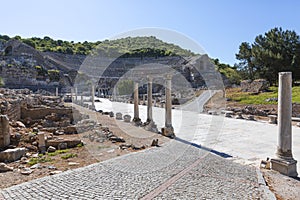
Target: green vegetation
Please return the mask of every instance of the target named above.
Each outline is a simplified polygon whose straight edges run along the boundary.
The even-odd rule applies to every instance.
[[[51,161],[53,160],[51,158],[43,157],[39,157],[37,158],[31,158],[28,163],[30,166],[34,165],[38,163],[52,162]]]
[[[226,76],[232,84],[240,84],[242,77],[237,69],[237,67],[235,66],[233,67],[227,64],[221,63],[220,64],[219,59],[212,59],[212,61],[215,65],[217,70],[222,74]]]
[[[109,40],[93,42],[77,42],[71,41],[55,40],[47,36],[43,38],[34,37],[30,38],[21,38],[20,36],[16,36],[13,38],[19,40],[36,49],[40,51],[47,52],[54,52],[70,54],[74,54],[87,55],[91,53],[96,49],[96,51],[108,56],[116,56],[123,55],[123,57],[142,57],[144,56],[159,57],[176,55],[185,56],[190,56],[195,54],[189,50],[183,49],[176,45],[164,42],[160,40],[153,36],[146,37],[129,37],[113,40]],[[8,35],[0,35],[0,41],[4,42],[11,39]]]
[[[228,98],[234,101],[236,101],[242,104],[277,104],[277,102],[273,101],[266,101],[266,99],[271,98],[277,98],[278,96],[278,88],[273,86],[274,87],[270,87],[269,92],[265,92],[257,94],[255,94],[247,92],[243,92],[238,88],[227,89],[226,92],[226,98]],[[293,87],[292,90],[292,101],[295,102],[300,102],[300,87]]]
[[[252,79],[263,78],[268,80],[271,85],[276,84],[278,79],[278,72],[285,71],[293,71],[293,81],[300,79],[300,38],[295,31],[285,30],[285,31],[280,28],[274,28],[267,32],[263,35],[258,35],[255,39],[254,43],[250,44],[246,42],[241,43],[239,48],[239,52],[236,54],[236,58],[241,61],[238,66],[238,67],[244,79]]]
[[[67,159],[75,157],[77,157],[77,154],[70,153],[62,156],[60,157],[63,159]]]
[[[81,143],[76,146],[77,147],[83,147],[84,145],[85,144]]]
[[[55,152],[47,153],[48,156],[55,156],[61,154],[67,153],[70,151],[67,149],[63,150],[56,150]]]

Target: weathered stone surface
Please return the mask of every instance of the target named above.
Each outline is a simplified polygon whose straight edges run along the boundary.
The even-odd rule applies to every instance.
[[[47,147],[52,146],[58,149],[58,145],[61,143],[65,143],[67,144],[67,148],[72,148],[77,146],[77,145],[82,143],[83,142],[79,139],[75,139],[77,138],[73,139],[63,139],[51,140],[47,140],[46,145]]]
[[[116,119],[118,120],[122,120],[123,118],[122,117],[122,113],[118,112],[117,114],[116,112]]]
[[[64,133],[67,134],[78,134],[76,126],[72,125],[72,126],[65,127],[64,129]]]
[[[241,88],[243,92],[250,92],[257,93],[262,91],[266,91],[269,87],[269,82],[267,80],[263,79],[256,79],[258,80],[250,81],[252,80],[247,80],[241,81]]]
[[[123,119],[124,117],[124,122],[128,122],[127,123],[131,122],[131,116],[129,115],[124,115]]]
[[[55,152],[56,150],[56,148],[52,146],[49,146],[47,150],[47,152],[52,153],[50,152]]]
[[[25,155],[26,151],[26,149],[24,148],[17,148],[13,149],[8,149],[4,151],[0,152],[0,162],[12,162],[20,159],[21,157]]]
[[[7,165],[4,163],[0,163],[0,172],[2,172],[13,171],[13,167],[11,167]]]
[[[10,143],[10,133],[9,124],[9,120],[7,116],[8,115],[0,115],[0,148],[4,148],[8,146]]]

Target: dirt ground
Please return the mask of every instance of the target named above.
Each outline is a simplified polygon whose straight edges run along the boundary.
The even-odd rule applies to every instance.
[[[129,148],[123,150],[120,149],[120,145],[125,143],[112,143],[109,139],[103,142],[95,141],[91,141],[88,137],[89,134],[96,130],[92,130],[83,133],[71,135],[60,135],[59,138],[77,138],[83,140],[84,146],[80,147],[70,148],[66,150],[58,151],[60,153],[52,154],[46,153],[46,155],[37,154],[35,155],[31,155],[30,158],[35,157],[42,160],[38,165],[34,165],[35,167],[29,175],[24,175],[20,172],[25,170],[23,169],[32,167],[32,164],[28,163],[28,161],[18,161],[10,163],[7,163],[7,165],[14,168],[14,170],[8,172],[0,173],[0,189],[6,188],[18,184],[53,174],[89,165],[95,163],[140,150]],[[135,147],[148,148],[160,148],[158,147],[151,147],[152,139],[158,139],[158,144],[160,145],[169,140],[169,139],[159,134],[154,134],[150,137],[137,138],[128,134],[119,128],[114,118],[82,108],[82,111],[86,114],[96,114],[98,124],[101,123],[102,127],[108,127],[113,134],[119,137],[123,137],[127,144],[134,145]],[[117,122],[121,124],[126,122]]]
[[[275,171],[271,170],[262,170],[263,176],[269,188],[275,195],[278,200],[299,200],[300,198],[300,178],[293,178],[285,176]]]

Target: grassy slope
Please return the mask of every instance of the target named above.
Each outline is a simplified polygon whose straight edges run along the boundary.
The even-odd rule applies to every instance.
[[[267,102],[266,99],[271,98],[277,98],[278,96],[278,88],[276,87],[270,87],[270,92],[266,92],[257,94],[257,95],[245,92],[241,92],[240,88],[235,88],[226,90],[226,98],[230,98],[231,100],[236,101],[242,104],[277,104],[277,102],[273,101]],[[300,103],[300,87],[293,87],[292,92],[292,101],[295,102]]]

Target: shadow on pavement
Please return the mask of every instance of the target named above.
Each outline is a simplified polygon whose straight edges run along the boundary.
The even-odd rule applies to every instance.
[[[225,158],[231,158],[232,156],[223,152],[220,152],[216,150],[211,149],[207,147],[194,143],[188,141],[177,137],[176,136],[175,140],[183,143],[186,144],[190,145],[203,150],[207,151],[222,157]]]

